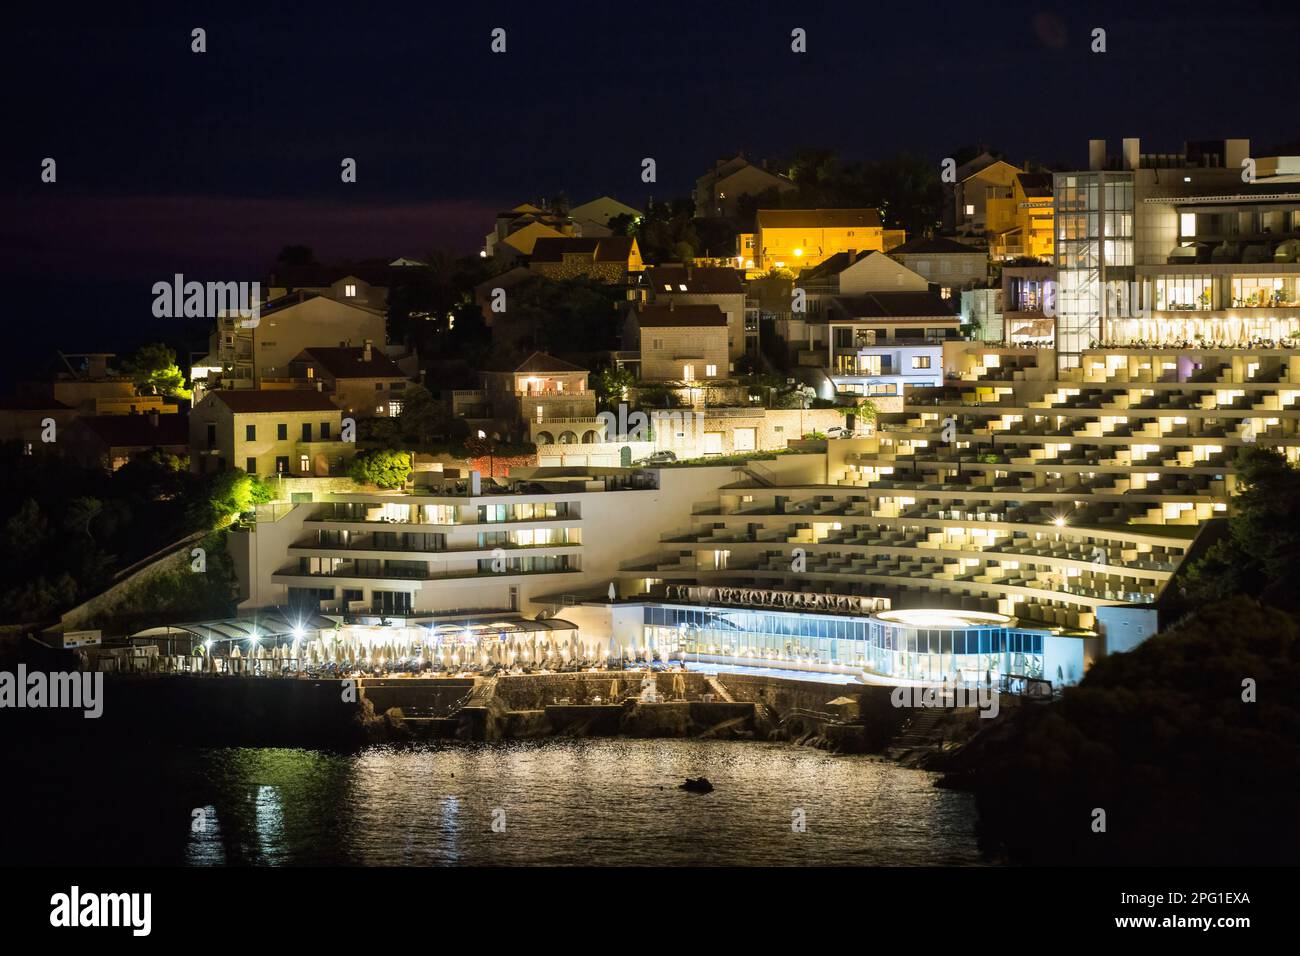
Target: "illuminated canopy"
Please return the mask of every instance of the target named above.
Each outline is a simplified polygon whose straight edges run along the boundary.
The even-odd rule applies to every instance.
[[[1002,614],[961,610],[935,609],[912,609],[887,611],[877,614],[876,618],[882,622],[920,628],[955,628],[1005,627],[1011,625],[1013,619]]]

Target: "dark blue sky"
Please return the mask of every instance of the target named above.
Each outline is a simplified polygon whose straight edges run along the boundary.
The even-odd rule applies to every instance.
[[[742,148],[753,158],[782,156],[801,145],[828,145],[855,159],[909,150],[937,161],[965,143],[995,144],[1016,159],[1083,164],[1089,136],[1140,136],[1151,149],[1176,148],[1183,140],[1249,136],[1259,148],[1300,137],[1300,109],[1289,87],[1300,15],[1294,2],[1068,3],[815,3],[799,4],[632,2],[617,3],[373,4],[190,4],[36,5],[6,13],[7,145],[2,159],[0,249],[13,278],[40,282],[38,300],[68,322],[82,306],[56,294],[62,280],[150,283],[180,270],[197,278],[255,278],[283,243],[304,242],[323,256],[420,255],[437,246],[476,250],[494,209],[563,189],[575,203],[605,192],[633,201],[684,194],[714,159]],[[660,182],[648,188],[638,178],[642,156],[656,158]],[[58,184],[38,182],[44,156],[58,160]],[[340,183],[341,158],[358,159],[358,183]],[[190,29],[207,29],[208,53],[190,53]],[[508,53],[490,53],[490,30],[507,29]],[[808,31],[808,53],[789,52],[793,27]],[[1106,28],[1108,53],[1090,53],[1090,31]]]

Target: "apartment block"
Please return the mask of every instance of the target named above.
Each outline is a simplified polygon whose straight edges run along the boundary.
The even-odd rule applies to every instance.
[[[292,606],[338,612],[369,612],[413,618],[457,611],[519,610],[534,595],[608,584],[624,561],[652,559],[663,533],[689,524],[690,504],[716,486],[730,470],[703,468],[660,473],[625,469],[523,469],[504,482],[480,478],[477,473],[450,475],[417,472],[413,488],[393,493],[305,492],[311,501],[282,502],[261,508],[254,529],[234,533],[230,546],[239,575],[245,607]]]

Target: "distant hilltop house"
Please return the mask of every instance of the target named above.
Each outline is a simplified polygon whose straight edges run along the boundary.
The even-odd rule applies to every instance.
[[[315,263],[299,265],[277,264],[266,277],[263,290],[266,300],[273,300],[301,291],[382,311],[387,310],[390,290],[399,280],[401,269],[424,266],[419,260],[405,259],[388,260],[376,259],[352,263],[325,265]]]
[[[298,385],[316,386],[335,401],[346,414],[361,418],[396,417],[401,414],[408,378],[393,360],[367,341],[363,346],[337,347],[316,346],[302,351],[290,364],[291,376]]]
[[[608,196],[603,196],[569,209],[569,215],[577,230],[577,235],[588,238],[609,236],[613,234],[609,225],[611,220],[623,215],[630,216],[635,220],[642,216],[642,211]]]
[[[729,159],[716,161],[713,168],[697,179],[694,192],[695,216],[699,218],[735,218],[739,216],[739,200],[745,196],[757,197],[772,189],[782,194],[794,192],[797,188],[791,180],[747,160],[741,154]]]
[[[532,255],[535,243],[540,239],[568,237],[575,234],[574,224],[567,214],[549,211],[530,203],[525,203],[497,214],[494,229],[485,237],[484,256],[516,261]]]
[[[844,209],[762,209],[756,215],[755,232],[752,238],[740,237],[742,258],[753,261],[755,268],[762,270],[781,268],[795,270],[816,265],[833,255],[843,252],[888,251],[906,240],[904,230],[884,229],[878,209],[871,208]]]
[[[623,214],[639,219],[643,212],[608,196],[603,196],[571,208],[546,208],[530,203],[524,203],[497,214],[494,230],[485,237],[483,255],[513,263],[521,262],[534,255],[536,242],[545,239],[582,238],[602,238],[614,235],[609,221]]]
[[[356,450],[355,442],[341,440],[343,412],[325,393],[307,389],[240,389],[212,391],[191,410],[189,436],[191,470],[202,474],[236,468],[261,476],[324,476],[341,473]]]
[[[586,277],[612,283],[625,283],[631,274],[641,272],[644,267],[636,237],[610,236],[598,238],[543,238],[535,243],[529,263],[529,270],[552,279],[567,279]]]

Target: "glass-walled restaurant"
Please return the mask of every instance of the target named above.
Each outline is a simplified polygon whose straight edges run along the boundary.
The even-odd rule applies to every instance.
[[[644,609],[644,640],[666,658],[680,656],[685,659],[734,658],[760,666],[779,667],[784,663],[858,668],[889,677],[931,681],[956,680],[971,683],[998,682],[1003,675],[1044,679],[1044,633],[1012,626],[1011,619],[997,614],[936,610],[892,611],[869,617],[706,607],[647,605]]]

